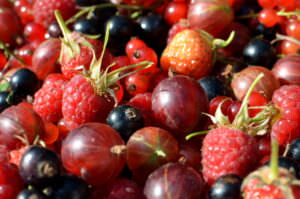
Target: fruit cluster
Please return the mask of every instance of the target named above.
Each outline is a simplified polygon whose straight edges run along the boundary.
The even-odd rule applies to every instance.
[[[14,0],[0,0],[0,199],[201,199],[300,199],[300,0],[95,0]]]

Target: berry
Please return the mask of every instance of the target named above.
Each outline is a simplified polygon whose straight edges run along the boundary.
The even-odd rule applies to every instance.
[[[300,168],[298,163],[292,159],[287,157],[279,157],[278,161],[278,165],[281,169],[282,168],[286,169],[298,179],[300,179]],[[269,161],[264,164],[266,165],[270,165],[270,161]]]
[[[210,102],[213,98],[214,98],[218,96],[224,96],[225,94],[225,88],[222,82],[218,79],[214,77],[207,76],[207,77],[202,78],[198,80],[199,84],[201,85],[205,92]]]
[[[55,21],[54,11],[57,10],[60,12],[65,20],[72,16],[76,13],[76,5],[74,1],[72,0],[35,0],[33,5],[34,21],[41,24],[45,27],[48,27],[51,23]]]
[[[13,74],[10,79],[10,85],[13,92],[20,95],[24,96],[29,95],[33,95],[39,88],[39,80],[34,72],[26,68],[21,68],[23,69],[20,69]]]
[[[256,140],[254,138],[240,130],[227,127],[218,127],[218,128],[211,130],[206,136],[203,141],[202,150],[202,154],[203,176],[210,186],[215,182],[216,179],[223,175],[230,174],[235,174],[244,177],[256,166],[257,162],[256,163],[258,152],[258,146]],[[222,144],[222,150],[219,148]]]
[[[46,121],[52,122],[56,122],[60,120],[62,117],[62,113],[61,109],[62,105],[62,100],[64,88],[64,86],[67,82],[67,79],[61,74],[50,74],[45,80],[42,86],[35,94],[33,105],[34,110]]]
[[[44,194],[37,190],[32,189],[30,190],[26,189],[22,191],[18,194],[17,199],[32,199],[30,198],[39,199],[47,199],[47,198]]]
[[[95,20],[91,19],[82,18],[78,20],[73,24],[73,30],[84,34],[96,35],[101,33],[99,29]]]
[[[299,164],[300,162],[300,138],[295,138],[297,139],[294,139],[290,145],[287,153],[287,157],[289,157],[298,162]]]
[[[213,57],[213,53],[211,43],[199,32],[195,30],[190,29],[186,29],[176,34],[172,41],[168,44],[163,53],[160,59],[161,66],[165,71],[170,69],[175,72],[181,74],[190,76],[196,79],[206,76],[209,71],[210,71],[212,67]]]
[[[210,194],[210,199],[241,199],[241,195],[240,190],[242,182],[242,179],[237,175],[232,174],[228,174],[220,177],[214,182],[210,190],[209,196]]]
[[[37,186],[38,187],[46,185],[48,183],[53,182],[54,179],[59,176],[60,172],[60,162],[58,157],[56,153],[46,148],[44,148],[37,146],[30,146],[24,153],[21,159],[20,164],[20,172],[21,176],[25,182],[31,185]]]
[[[252,65],[264,66],[270,68],[272,67],[276,59],[275,49],[272,46],[268,41],[261,39],[253,39],[245,46],[243,52],[243,56],[244,60],[247,64]]]
[[[132,134],[137,130],[143,127],[144,126],[143,117],[141,113],[138,109],[133,106],[127,105],[123,105],[115,108],[110,112],[107,118],[107,124],[109,125],[113,128],[118,132],[119,132],[123,140],[127,141]]]
[[[11,104],[9,101],[9,97],[10,93],[6,91],[2,91],[1,93],[0,91],[0,112],[1,112],[12,105]]]
[[[259,22],[261,23],[268,28],[275,26],[278,22],[279,21],[279,17],[277,15],[277,11],[273,9],[262,9],[264,10],[260,11],[258,18]]]

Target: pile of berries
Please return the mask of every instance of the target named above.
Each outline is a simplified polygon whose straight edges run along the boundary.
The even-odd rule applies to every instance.
[[[183,199],[300,199],[300,0],[14,0],[0,0],[0,199]]]

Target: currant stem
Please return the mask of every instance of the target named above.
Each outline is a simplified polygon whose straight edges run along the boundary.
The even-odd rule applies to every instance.
[[[248,106],[248,100],[257,83],[263,78],[264,74],[262,73],[260,73],[250,86],[243,100],[239,111],[236,115],[233,122],[234,126],[238,127],[242,127],[244,122],[248,119],[249,119]]]
[[[293,37],[288,36],[277,33],[276,34],[276,39],[275,39],[271,42],[272,44],[278,41],[287,40],[298,45],[300,45],[300,41],[296,39]]]
[[[284,9],[283,9],[278,12],[277,13],[278,16],[284,16],[288,18],[293,17],[291,16],[296,16],[299,20],[300,18],[300,12],[297,8],[295,11],[287,12],[286,13]]]
[[[8,48],[4,42],[0,40],[0,48],[4,50],[5,55],[10,55],[15,58],[23,65],[25,65],[25,64],[24,60],[23,60],[12,51]]]
[[[109,3],[104,3],[106,4],[93,5],[95,6],[80,7],[82,10],[77,13],[68,20],[66,21],[66,25],[67,24],[71,23],[75,21],[80,17],[87,13],[91,13],[92,12],[96,9],[112,7],[115,7],[128,10],[150,10],[154,8],[155,7],[147,7],[132,5],[117,4]]]
[[[274,180],[278,178],[279,177],[278,164],[278,153],[279,149],[278,148],[278,144],[276,140],[272,139],[271,140],[272,147],[271,156],[271,161],[270,165],[271,169],[271,176],[272,180]]]
[[[64,23],[64,21],[62,17],[62,16],[58,10],[55,10],[54,14],[55,14],[56,19],[59,25],[59,27],[60,27],[64,37],[65,37],[69,34],[71,33],[71,32],[66,25],[66,23]]]
[[[187,141],[196,136],[206,134],[210,131],[206,130],[208,131],[203,131],[192,133],[186,136],[185,138]]]

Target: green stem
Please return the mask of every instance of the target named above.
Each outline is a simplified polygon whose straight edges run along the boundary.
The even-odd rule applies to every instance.
[[[257,84],[261,79],[265,75],[262,73],[260,73],[250,86],[243,100],[239,111],[235,117],[233,124],[237,127],[241,127],[246,120],[249,119],[248,108],[248,101],[249,97]]]
[[[258,13],[253,13],[249,14],[240,16],[237,16],[236,19],[248,19],[258,17]]]
[[[59,25],[59,27],[60,27],[64,37],[65,37],[69,34],[71,33],[71,32],[66,25],[66,23],[64,23],[64,21],[62,17],[62,16],[58,10],[55,10],[54,14],[55,14],[56,19]]]
[[[111,7],[115,7],[128,10],[150,10],[154,8],[152,7],[146,7],[134,5],[115,4],[111,3],[105,3],[103,4],[95,5],[93,6],[81,7],[82,10],[77,13],[68,20],[66,21],[66,25],[67,24],[71,23],[75,21],[80,17],[87,13],[93,12],[96,9],[106,8]]]
[[[0,48],[4,50],[4,54],[13,56],[15,58],[23,65],[25,65],[25,63],[23,59],[22,59],[18,56],[12,51],[8,48],[4,42],[0,40]]]
[[[278,144],[276,140],[272,139],[271,141],[272,145],[271,158],[270,168],[271,166],[271,178],[274,180],[278,178],[279,177],[278,164],[278,153],[279,149],[278,148]]]
[[[186,136],[185,138],[187,141],[196,136],[206,134],[210,131],[206,130],[208,131],[203,131],[192,133]]]
[[[229,36],[227,40],[218,39],[214,39],[212,42],[212,46],[213,50],[215,50],[226,47],[227,46],[232,42],[235,36],[235,31],[232,31]]]
[[[299,20],[300,18],[300,12],[297,8],[295,11],[287,12],[286,13],[284,9],[283,9],[278,12],[277,13],[278,16],[284,16],[288,18],[293,17],[291,16],[296,16]]]

